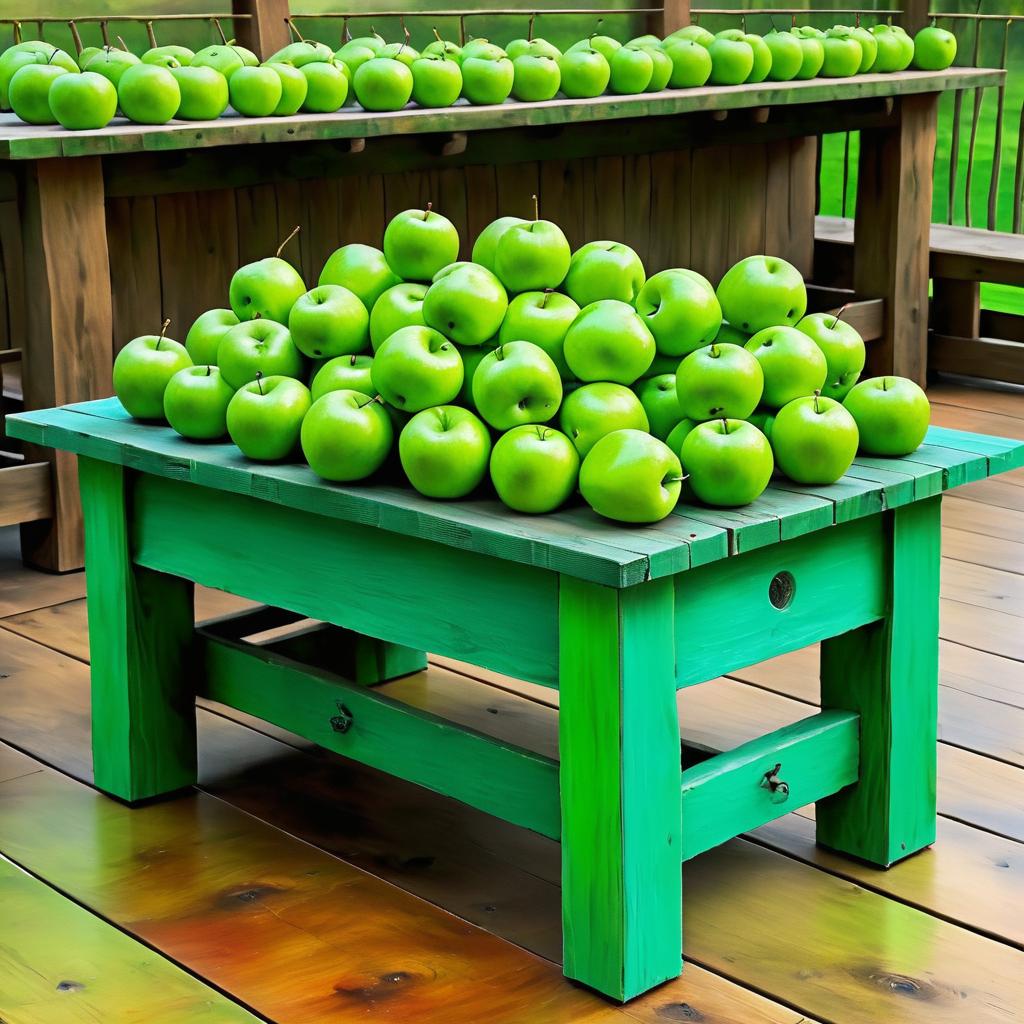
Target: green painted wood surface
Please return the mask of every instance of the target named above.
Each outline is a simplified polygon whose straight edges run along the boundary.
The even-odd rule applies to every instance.
[[[685,860],[839,790],[857,780],[859,755],[859,716],[854,712],[824,711],[704,761],[682,772],[681,803],[683,828],[681,858]],[[789,786],[787,797],[765,785],[765,776],[778,764],[778,778]]]
[[[881,517],[876,516],[850,522],[829,531],[810,534],[679,575],[675,582],[675,608],[677,647],[676,683],[680,687],[695,684],[878,620],[885,615],[888,545]],[[790,573],[796,586],[789,604],[780,610],[770,602],[769,587],[779,573]]]
[[[559,597],[560,710],[559,747],[561,762],[563,939],[565,974],[622,1001],[679,974],[681,968],[680,773],[680,739],[674,691],[673,590],[670,580],[656,581],[622,592],[563,577]]]
[[[186,580],[141,568],[132,562],[128,512],[130,474],[118,465],[80,458],[80,483],[85,513],[85,545],[90,568],[87,579],[92,691],[92,737],[96,785],[128,801],[137,801],[194,784],[196,772],[196,733],[191,646],[193,623],[192,585]]]
[[[258,1018],[159,955],[0,856],[0,1015],[11,1024],[95,1024],[145,1020],[149,1024],[254,1024]]]
[[[343,530],[331,519],[238,495],[144,474],[137,479],[132,496],[132,537],[134,558],[141,565],[325,621],[417,650],[447,655],[531,681],[553,685],[557,677],[557,576],[535,567],[505,562],[497,573],[492,561],[476,553],[351,523]]]
[[[895,510],[886,517],[892,553],[885,620],[823,642],[821,652],[821,700],[824,708],[853,710],[861,715],[861,751],[858,785],[818,803],[817,838],[822,844],[882,866],[888,865],[932,843],[935,837],[938,664],[938,631],[941,498],[936,497]]]
[[[556,839],[560,831],[557,762],[460,726],[332,674],[304,666],[265,648],[210,636],[200,631],[203,669],[202,695],[288,730],[337,753],[451,797],[522,826]],[[344,714],[351,717],[347,731],[338,731],[331,723]]]
[[[580,122],[797,104],[828,103],[934,92],[1001,84],[1006,73],[992,69],[951,68],[941,72],[904,72],[898,75],[868,74],[845,80],[819,79],[781,83],[764,83],[726,88],[713,86],[632,96],[607,95],[587,100],[556,99],[537,103],[508,102],[497,106],[472,106],[464,103],[441,110],[410,108],[395,112],[369,113],[360,109],[348,109],[332,114],[261,118],[224,117],[211,122],[176,122],[160,126],[142,126],[118,118],[108,128],[73,133],[56,127],[25,125],[13,115],[0,115],[0,159],[32,159],[204,148],[214,146],[334,139],[369,138],[390,135],[484,130],[507,127],[563,125]]]
[[[1019,464],[1024,458],[1024,443],[932,428],[929,443],[905,459],[858,458],[848,475],[830,487],[802,487],[778,477],[758,501],[740,510],[716,510],[684,502],[663,522],[640,528],[607,522],[578,504],[552,516],[531,517],[514,514],[490,498],[450,503],[429,501],[407,488],[382,483],[345,487],[320,482],[308,468],[298,464],[260,465],[248,461],[230,445],[195,445],[180,438],[167,428],[133,422],[116,400],[111,399],[7,417],[9,434],[172,479],[187,480],[221,491],[254,496],[265,501],[456,548],[547,569],[605,585],[623,587],[666,576],[906,504],[910,477],[915,501]]]

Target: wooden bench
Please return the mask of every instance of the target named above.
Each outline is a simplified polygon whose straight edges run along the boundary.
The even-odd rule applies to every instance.
[[[124,800],[138,802],[190,786],[196,779],[195,696],[201,695],[295,732],[318,744],[562,842],[565,974],[622,1001],[678,975],[681,967],[681,862],[809,802],[817,802],[818,842],[884,867],[935,841],[940,500],[950,488],[1024,465],[1024,443],[932,427],[924,445],[905,459],[862,458],[835,486],[801,487],[780,479],[755,503],[732,511],[683,503],[661,523],[639,528],[610,523],[579,505],[542,517],[517,516],[492,499],[435,503],[402,486],[324,484],[303,464],[251,464],[232,444],[190,444],[168,428],[133,422],[115,399],[11,416],[12,435],[79,455],[87,544],[95,785]],[[681,750],[675,691],[821,640],[821,712],[726,752]],[[423,667],[426,650],[559,690],[559,761],[394,701],[373,686]],[[324,643],[323,633],[274,651],[239,639],[282,622],[272,610],[243,627],[194,628],[194,582],[333,625],[331,672],[302,664],[302,642]]]
[[[928,369],[1024,385],[1024,316],[980,309],[980,283],[992,283],[1024,287],[1024,235],[937,224],[931,224],[929,272],[933,283],[929,323]],[[815,218],[815,266],[820,278],[829,281],[852,281],[852,254],[854,242],[854,219],[820,216]]]

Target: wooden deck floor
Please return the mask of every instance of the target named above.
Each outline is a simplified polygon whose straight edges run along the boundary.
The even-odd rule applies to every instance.
[[[19,568],[11,531],[0,531],[0,1016],[4,1024],[235,1022],[417,1021],[426,1024],[584,1024],[609,1021],[795,1024],[800,1022],[1009,1024],[1024,1014],[1024,471],[964,488],[944,503],[938,843],[886,873],[815,849],[810,807],[689,862],[684,873],[687,964],[683,977],[620,1009],[563,980],[559,968],[558,848],[555,844],[328,754],[274,728],[209,705],[200,710],[201,785],[196,793],[131,811],[90,788],[87,645],[82,577],[41,576]],[[817,697],[813,649],[681,692],[680,719],[687,738],[731,745],[805,716]],[[425,672],[388,685],[393,695],[554,754],[557,693],[440,661]],[[1024,439],[1024,396],[944,385],[932,389],[935,422]],[[199,618],[235,610],[240,602],[212,591],[197,597]]]

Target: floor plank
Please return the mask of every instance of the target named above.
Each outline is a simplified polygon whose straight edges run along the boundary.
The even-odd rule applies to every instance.
[[[978,533],[948,528],[943,529],[943,553],[946,558],[972,563],[1012,573],[1024,574],[1024,542],[994,538]]]
[[[991,388],[972,386],[941,380],[930,383],[928,387],[928,395],[933,407],[938,404],[964,410],[974,410],[982,412],[993,412],[1008,416],[1024,419],[1024,388]]]
[[[0,528],[0,617],[18,614],[27,611],[82,597],[85,591],[84,575],[81,571],[62,575],[41,573],[24,567],[21,562],[18,527]]]
[[[239,1006],[0,856],[0,1011],[11,1024],[88,1024],[107,1021],[122,1024],[179,1024],[185,1020],[199,1024],[256,1024],[257,1018]]]

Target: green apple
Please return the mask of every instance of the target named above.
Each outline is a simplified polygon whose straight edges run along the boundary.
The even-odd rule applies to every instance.
[[[159,420],[163,418],[163,398],[168,382],[179,371],[193,364],[188,352],[180,343],[165,337],[162,330],[160,335],[144,335],[131,340],[118,352],[113,365],[113,391],[128,413],[135,418],[147,420]],[[165,330],[170,321],[164,323]]]
[[[269,376],[304,377],[305,360],[295,345],[287,328],[276,322],[262,319],[242,322],[226,331],[217,350],[217,363],[227,383],[236,389],[256,379],[257,375]]]
[[[288,327],[295,344],[302,353],[311,358],[327,358],[358,353],[369,348],[369,315],[360,298],[347,288],[339,285],[321,285],[298,297],[289,314]]]
[[[179,108],[175,116],[185,120],[215,120],[225,112],[229,103],[229,88],[227,80],[220,72],[210,66],[180,66],[169,69],[179,88],[180,98]]]
[[[448,107],[454,104],[461,94],[463,82],[460,65],[454,58],[441,55],[425,53],[411,65],[413,80],[412,100],[421,106],[432,108]]]
[[[457,406],[444,405],[424,410],[413,416],[403,428],[399,440],[399,457],[406,476],[414,488],[427,497],[439,499],[455,499],[464,497],[477,488],[486,475],[491,448],[491,439],[487,428],[472,411]]]
[[[281,98],[272,112],[273,116],[290,116],[295,114],[303,107],[309,88],[307,78],[301,69],[289,64],[270,62],[265,65],[272,69],[278,76],[281,82]]]
[[[91,130],[105,127],[115,115],[117,106],[117,91],[107,78],[91,72],[69,73],[52,80],[47,97],[51,113],[66,130]]]
[[[389,58],[397,60],[411,68],[413,64],[421,55],[417,50],[409,45],[407,41],[386,44],[376,55],[382,58]]]
[[[665,52],[672,63],[672,71],[668,82],[669,88],[693,88],[703,86],[709,80],[712,70],[712,58],[706,46],[693,39],[678,38],[665,46]]]
[[[744,346],[759,361],[764,377],[764,389],[761,401],[766,406],[777,409],[800,397],[805,397],[820,391],[827,378],[827,363],[824,353],[810,337],[798,329],[784,326],[766,328],[758,332]]]
[[[777,465],[784,474],[797,483],[813,485],[831,485],[846,473],[857,453],[859,437],[857,424],[854,418],[841,403],[815,395],[794,400],[778,411],[773,422],[771,443]]]
[[[251,117],[268,117],[275,111],[282,97],[283,89],[281,78],[273,68],[267,66],[253,67],[243,66],[233,73],[228,81],[231,106],[241,115]]]
[[[414,85],[413,73],[409,67],[400,61],[386,57],[375,57],[359,65],[353,75],[353,87],[358,101],[363,108],[371,112],[395,111],[403,109],[411,98]]]
[[[624,45],[614,52],[609,62],[610,70],[609,88],[611,92],[619,94],[638,94],[647,90],[654,72],[653,58],[644,50]]]
[[[813,38],[821,40],[825,35],[824,31],[812,25],[800,25],[791,29],[792,33],[799,38]]]
[[[374,247],[358,243],[351,243],[334,251],[325,263],[318,281],[319,285],[340,285],[347,288],[359,298],[367,310],[372,310],[378,298],[387,290],[401,281],[389,267],[382,251]]]
[[[125,70],[118,83],[118,101],[123,114],[135,123],[156,125],[164,124],[175,116],[180,105],[180,89],[174,76],[165,68],[153,65],[139,63]]]
[[[464,61],[469,58],[480,58],[490,60],[496,60],[507,56],[507,52],[498,45],[483,37],[477,37],[470,40],[462,46],[462,60]]]
[[[192,323],[185,340],[185,347],[195,365],[216,365],[220,343],[227,331],[239,324],[239,319],[231,309],[215,308],[204,312]]]
[[[214,440],[224,437],[227,432],[226,415],[228,406],[234,395],[234,389],[224,380],[218,367],[213,365],[196,365],[179,370],[168,382],[163,395],[163,406],[164,416],[171,427],[182,436],[192,440]]]
[[[372,397],[378,394],[372,383],[372,369],[373,357],[368,355],[353,354],[333,358],[324,363],[317,371],[313,377],[310,387],[313,402],[331,391],[346,390],[357,391]]]
[[[914,36],[914,55],[913,62],[915,67],[922,70],[943,70],[951,66],[955,58],[957,50],[957,39],[952,33],[933,24],[922,29]]]
[[[586,384],[570,392],[565,396],[559,415],[559,426],[571,440],[582,459],[586,456],[597,441],[611,432],[624,429],[650,431],[650,423],[643,404],[635,392],[623,385],[603,381]]]
[[[265,377],[261,374],[258,378],[246,384],[235,393],[228,406],[226,420],[230,438],[246,457],[254,460],[272,462],[286,458],[294,451],[299,442],[302,423],[311,406],[310,392],[299,380],[286,376],[274,375]]]
[[[762,494],[769,482],[774,468],[772,450],[766,437],[752,424],[741,420],[720,418],[695,425],[686,435],[681,444],[680,459],[692,491],[699,500],[711,506],[734,507],[749,504]]]
[[[796,325],[798,330],[808,335],[826,356],[827,375],[822,395],[841,402],[857,381],[865,365],[866,353],[864,341],[857,330],[831,313],[814,313],[806,316]]]
[[[23,121],[30,124],[43,125],[57,123],[57,119],[50,107],[48,99],[50,89],[56,80],[73,73],[66,68],[51,64],[26,64],[15,72],[9,83],[8,96],[11,107],[16,115]]]
[[[849,35],[860,43],[862,51],[862,60],[858,73],[866,73],[872,70],[877,56],[877,42],[874,35],[866,28],[862,26],[848,27]]]
[[[187,47],[175,44],[168,44],[152,47],[143,53],[140,59],[142,63],[151,63],[166,67],[181,66],[189,66],[195,55],[194,51]]]
[[[499,344],[520,340],[528,340],[542,348],[552,359],[564,381],[572,376],[565,361],[563,349],[565,335],[580,311],[580,307],[568,296],[550,290],[524,292],[514,297],[510,302],[498,333]]]
[[[76,61],[80,70],[85,71],[89,62],[103,51],[103,46],[87,46],[82,49],[82,51],[77,54]]]
[[[241,52],[241,48],[228,45],[215,44],[204,48],[197,51],[191,62],[191,67],[207,66],[219,71],[227,80],[237,70],[246,64]]]
[[[136,55],[125,50],[104,46],[100,53],[93,57],[86,65],[85,70],[103,75],[109,79],[115,88],[119,87],[121,77],[127,69],[140,63],[139,59]]]
[[[777,31],[773,29],[763,39],[771,54],[771,66],[768,73],[768,78],[773,81],[790,81],[797,77],[803,63],[803,52],[799,38],[787,31]]]
[[[665,443],[643,431],[627,429],[614,431],[599,439],[584,459],[580,470],[579,485],[583,497],[594,511],[609,519],[632,523],[650,523],[659,521],[669,515],[679,499],[682,477],[682,471],[679,458]]]
[[[711,283],[700,275],[683,269],[669,269],[656,274],[645,282],[636,297],[635,306],[654,336],[659,354],[681,357],[716,340],[722,324],[722,310]]]
[[[845,397],[842,404],[853,417],[858,427],[860,450],[870,455],[893,456],[905,456],[916,450],[924,440],[930,421],[930,407],[928,399],[923,390],[911,380],[895,376],[868,378],[856,384]]]
[[[303,453],[310,466],[319,477],[334,482],[350,482],[367,478],[383,465],[392,447],[394,430],[391,419],[379,400],[356,390],[333,390],[314,400],[301,424],[300,440]]]
[[[348,94],[348,79],[340,63],[321,61],[316,61],[302,65],[299,69],[307,81],[306,96],[301,107],[303,111],[311,113],[334,113],[344,105]]]
[[[723,343],[728,343],[740,345],[744,345],[749,341],[752,336],[751,332],[743,331],[724,320],[714,340]]]
[[[561,76],[561,90],[567,98],[593,98],[601,95],[609,84],[611,72],[609,61],[601,52],[589,45],[578,49],[571,48],[557,60]]]
[[[473,247],[471,256],[472,262],[479,264],[494,273],[497,246],[504,234],[513,226],[526,224],[530,222],[520,217],[507,216],[499,218],[487,225],[478,235]]]
[[[650,33],[635,37],[627,41],[623,46],[642,47],[649,47],[660,48],[662,45],[662,39],[658,36]]]
[[[715,39],[715,35],[701,25],[691,24],[679,29],[667,36],[663,42],[665,48],[679,40],[692,41],[707,48]]]
[[[737,85],[745,82],[753,71],[754,63],[754,55],[752,47],[746,41],[717,37],[708,47],[708,52],[711,56],[712,66],[710,81],[718,85]]]
[[[644,408],[648,421],[650,433],[665,441],[673,429],[684,418],[678,399],[675,374],[669,373],[647,378],[634,385],[634,389]]]
[[[284,259],[274,256],[248,264],[238,269],[232,277],[229,288],[229,301],[232,309],[241,321],[260,318],[287,325],[290,311],[295,302],[306,290],[304,282],[296,269]]]
[[[771,69],[773,59],[771,50],[761,36],[744,32],[742,29],[728,29],[717,33],[716,38],[720,38],[746,42],[751,48],[753,52],[753,63],[752,68],[745,81],[751,83],[760,83],[767,78]]]
[[[893,26],[885,24],[871,26],[870,30],[875,39],[877,46],[877,56],[871,71],[878,73],[889,73],[902,71],[908,67],[914,56],[914,43],[905,34],[900,32]]]
[[[426,210],[412,209],[401,212],[391,219],[385,230],[383,238],[383,251],[387,262],[395,274],[407,281],[431,281],[436,273],[458,259],[459,237],[456,228],[448,218],[432,210],[432,204],[428,203]]]
[[[64,67],[70,71],[80,71],[80,66],[73,61],[74,67],[69,67],[64,58],[69,56],[51,45],[37,40],[30,40],[7,48],[0,56],[0,109],[9,110],[10,106],[8,90],[11,78],[20,68],[29,64],[51,64]]]
[[[456,400],[458,404],[473,408],[472,387],[472,381],[476,371],[482,361],[498,344],[496,339],[477,346],[457,346],[463,361],[464,371],[464,379],[462,388]]]
[[[809,80],[815,78],[821,70],[824,60],[824,48],[820,39],[814,37],[798,36],[802,53],[802,63],[796,76],[797,80]]]
[[[511,93],[515,75],[513,63],[506,57],[468,56],[464,47],[462,64],[463,84],[463,96],[471,103],[477,105],[492,105],[504,103]]]
[[[661,47],[647,46],[640,47],[652,57],[652,77],[645,92],[658,92],[666,89],[674,69],[673,61]]]
[[[627,303],[633,303],[645,281],[645,272],[642,262],[634,250],[621,243],[603,240],[586,243],[573,254],[565,280],[565,291],[582,307],[603,299],[614,299]]]
[[[579,40],[567,49],[567,53],[593,50],[600,54],[610,63],[613,55],[622,45],[618,40],[607,35],[595,34],[587,38]]]
[[[471,263],[456,263],[444,268],[435,275],[423,301],[423,316],[426,324],[460,345],[479,345],[494,337],[498,332],[508,307],[508,299],[504,288],[494,274],[482,267]]]
[[[802,276],[794,266],[781,258],[762,255],[752,255],[738,262],[726,272],[718,286],[717,293],[724,317],[731,324],[743,330],[753,333],[770,326],[795,325],[804,315],[807,305],[807,292]]]
[[[688,418],[683,418],[672,429],[669,433],[666,439],[666,444],[678,455],[681,450],[682,444],[691,431],[698,425],[696,421]]]
[[[433,329],[423,326],[412,326],[399,329],[385,340],[375,353],[371,370],[371,379],[374,387],[388,403],[403,411],[414,413],[426,408],[451,402],[458,394],[463,384],[464,372],[461,356],[453,343]]]
[[[367,47],[346,44],[335,53],[334,60],[342,63],[348,69],[349,77],[354,81],[355,73],[361,65],[377,56],[375,51]]]
[[[474,406],[488,424],[498,430],[506,430],[521,424],[548,422],[557,412],[562,399],[562,381],[555,364],[543,349],[527,341],[514,341],[506,344],[500,344],[480,361],[473,376],[472,395]]]
[[[505,47],[506,55],[514,61],[518,57],[525,54],[550,57],[556,60],[561,56],[562,52],[559,48],[545,39],[538,37],[529,40],[521,38],[513,40]]]
[[[555,429],[541,425],[522,425],[505,432],[495,444],[490,459],[490,476],[500,499],[507,506],[515,511],[532,514],[542,514],[554,511],[569,499],[577,484],[580,462],[576,449],[566,435]]]
[[[584,307],[565,335],[563,350],[566,362],[571,372],[584,382],[609,381],[630,386],[645,373],[653,361],[656,349],[654,338],[642,317],[629,304],[613,299],[605,299],[590,304]]]
[[[394,332],[404,327],[419,325],[425,325],[422,306],[429,286],[424,284],[410,282],[397,284],[386,290],[373,305],[370,316],[370,334],[372,347],[376,350]]]
[[[747,420],[758,428],[770,441],[772,427],[778,410],[759,407]]]
[[[501,237],[495,251],[495,274],[510,293],[554,289],[561,285],[569,269],[571,257],[570,246],[562,230],[551,221],[536,219],[529,222],[510,227]]]
[[[330,47],[321,42],[307,39],[292,42],[280,49],[269,57],[266,62],[270,62],[289,64],[297,68],[309,63],[330,61],[334,55]]]
[[[461,65],[462,55],[462,47],[458,44],[452,41],[443,39],[435,32],[435,39],[421,51],[422,55],[438,55],[455,61]]]
[[[852,37],[846,28],[829,29],[822,41],[824,56],[823,64],[820,73],[822,77],[833,78],[851,77],[857,74],[864,59],[864,52],[858,40]]]
[[[747,418],[761,401],[764,385],[764,377],[759,361],[748,351],[740,346],[715,342],[686,356],[680,364],[676,376],[678,401],[684,417],[700,421],[725,418],[742,420]]]
[[[357,37],[349,39],[336,51],[335,56],[346,61],[350,52],[354,50],[369,49],[374,56],[387,45],[385,39],[374,31],[370,36]]]
[[[558,63],[558,55],[527,52],[513,58],[513,76],[512,94],[515,99],[527,102],[547,101],[553,98],[558,92],[561,82],[561,74]]]

